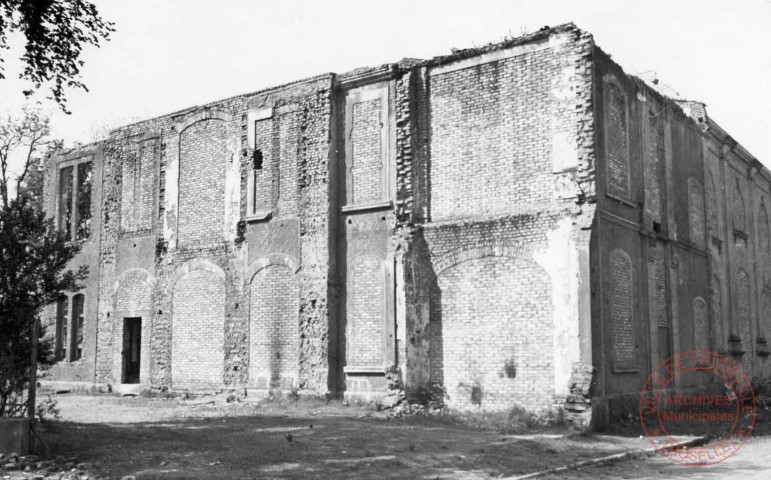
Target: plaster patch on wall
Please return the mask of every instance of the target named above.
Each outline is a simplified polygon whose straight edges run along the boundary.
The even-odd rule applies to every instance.
[[[546,235],[547,239],[546,247],[533,253],[534,260],[548,273],[552,280],[553,332],[555,396],[562,399],[569,394],[569,383],[573,370],[573,364],[580,361],[579,326],[578,314],[579,310],[577,291],[578,284],[577,279],[579,268],[575,242],[571,238],[573,227],[571,218],[567,217],[559,220],[554,227]]]

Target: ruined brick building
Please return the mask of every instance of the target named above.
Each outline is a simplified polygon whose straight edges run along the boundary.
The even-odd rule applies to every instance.
[[[91,267],[86,286],[49,307],[45,315],[60,361],[50,373],[55,380],[115,385],[129,383],[178,391],[300,391],[373,400],[401,388],[410,397],[442,384],[451,408],[505,409],[517,404],[535,410],[562,405],[571,414],[593,411],[600,421],[631,407],[651,367],[676,352],[695,348],[726,352],[740,359],[750,376],[770,376],[768,339],[771,327],[771,173],[707,116],[703,104],[668,98],[626,72],[594,44],[592,36],[569,24],[497,44],[427,60],[410,59],[342,74],[325,74],[114,129],[106,141],[61,153],[46,166],[46,209],[83,249],[74,263]]]

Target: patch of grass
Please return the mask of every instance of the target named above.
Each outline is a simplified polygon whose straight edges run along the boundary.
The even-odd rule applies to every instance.
[[[463,411],[445,410],[441,415],[404,417],[404,421],[411,424],[417,424],[429,426],[437,426],[467,428],[478,430],[493,431],[505,434],[517,434],[541,431],[549,428],[567,425],[563,409],[554,409],[545,411],[539,414],[529,411],[517,406],[507,411]]]

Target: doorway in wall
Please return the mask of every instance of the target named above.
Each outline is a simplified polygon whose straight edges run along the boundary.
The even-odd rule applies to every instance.
[[[141,338],[141,325],[142,321],[141,317],[134,317],[132,318],[124,318],[123,339],[123,348],[122,352],[123,360],[123,379],[122,383],[135,384],[139,383],[140,379]]]

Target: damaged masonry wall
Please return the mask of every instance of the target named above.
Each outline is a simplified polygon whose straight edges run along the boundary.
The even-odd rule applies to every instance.
[[[54,157],[46,173],[47,209],[56,219],[68,186],[61,169],[84,162],[93,162],[92,230],[80,259],[93,267],[85,296],[78,356],[70,351],[54,370],[55,379],[101,383],[134,383],[173,390],[216,391],[227,388],[258,392],[294,390],[333,394],[395,406],[408,401],[441,400],[455,410],[502,410],[517,405],[533,411],[564,408],[572,421],[585,426],[593,411],[603,418],[634,403],[634,389],[658,358],[696,345],[743,353],[748,370],[767,375],[766,274],[755,260],[771,256],[767,219],[768,175],[693,103],[687,110],[704,121],[690,120],[676,104],[623,73],[594,45],[592,36],[569,24],[500,43],[429,60],[405,59],[397,63],[316,77],[121,127],[104,142]],[[72,296],[46,312],[51,326],[74,325],[76,298]]]
[[[91,276],[99,291],[86,300],[97,309],[93,356],[93,382],[139,384],[172,390],[215,391],[220,389],[342,391],[350,398],[377,399],[393,404],[443,389],[446,403],[455,408],[503,409],[515,404],[537,411],[565,406],[582,415],[589,395],[584,377],[591,360],[587,298],[589,229],[594,215],[594,181],[591,37],[568,25],[481,49],[464,51],[427,61],[406,59],[396,64],[319,77],[194,108],[120,128],[101,144],[99,266]]]

